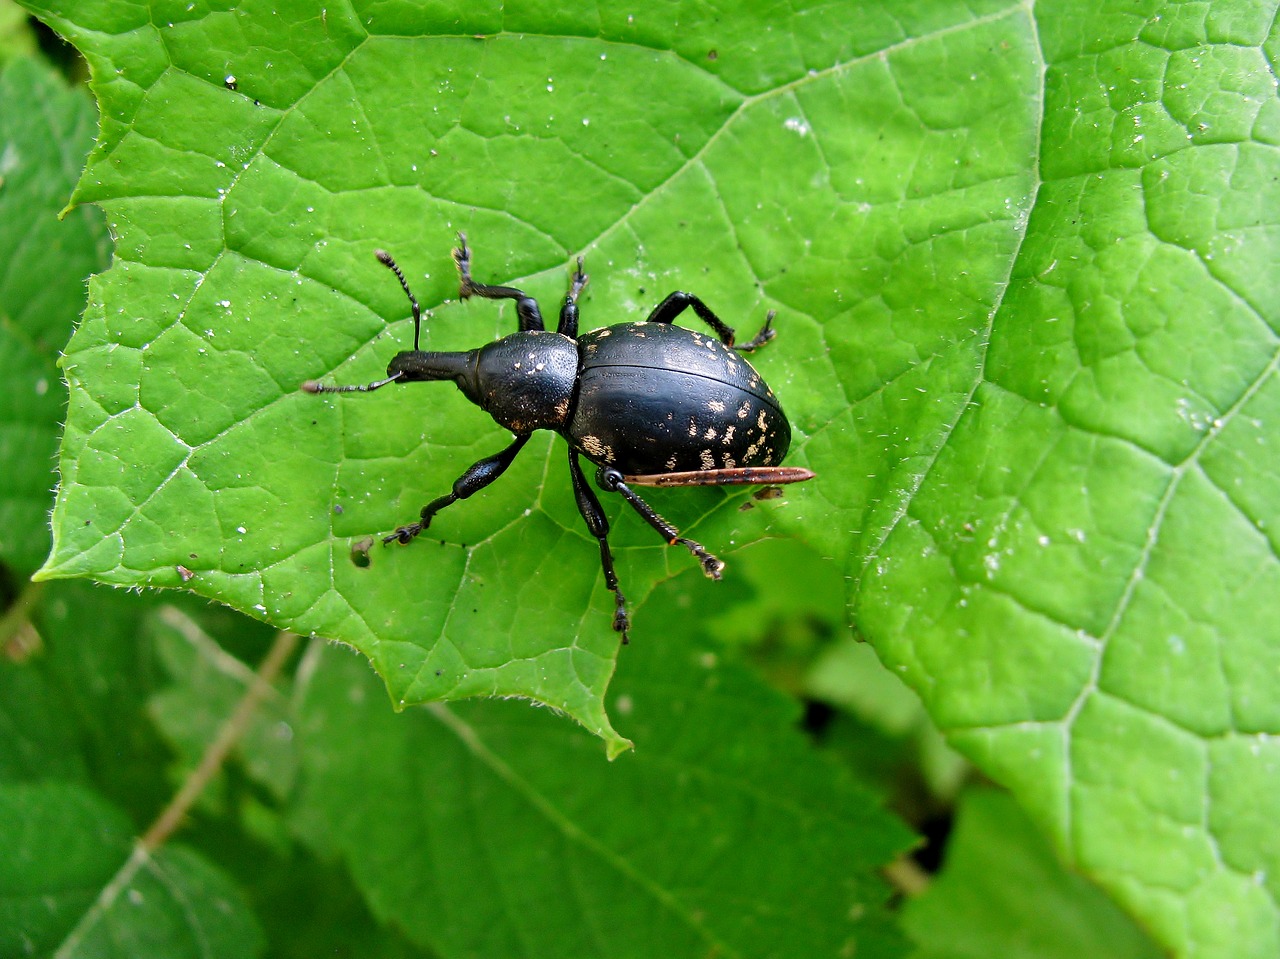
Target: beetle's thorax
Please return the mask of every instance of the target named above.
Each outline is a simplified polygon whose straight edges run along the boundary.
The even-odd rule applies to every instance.
[[[538,429],[559,429],[568,422],[578,371],[578,350],[573,340],[560,334],[547,331],[521,331],[474,350],[476,360],[472,382],[459,381],[459,385],[468,398],[487,411],[500,424],[518,434],[528,433]]]

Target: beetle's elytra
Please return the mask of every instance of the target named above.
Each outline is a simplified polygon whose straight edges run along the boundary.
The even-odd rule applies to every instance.
[[[460,296],[515,300],[519,331],[469,352],[420,351],[421,310],[400,269],[388,253],[377,250],[377,258],[395,274],[410,302],[415,325],[414,350],[400,352],[390,361],[387,378],[366,385],[332,386],[309,380],[301,386],[308,393],[370,392],[392,383],[450,380],[515,437],[508,447],[471,465],[453,484],[452,491],[424,506],[417,521],[400,527],[382,541],[406,544],[426,528],[438,511],[485,488],[505,471],[536,429],[552,429],[568,441],[570,475],[578,509],[598,543],[606,585],[615,595],[613,626],[627,643],[629,620],[607,539],[609,525],[599,501],[586,479],[579,460],[583,457],[597,466],[596,483],[602,490],[620,494],[670,545],[681,544],[698,558],[706,575],[719,580],[724,564],[657,514],[631,486],[775,485],[812,479],[808,469],[780,466],[790,444],[791,428],[775,395],[744,357],[774,337],[771,311],[756,338],[735,347],[734,334],[696,295],[672,292],[641,322],[618,324],[578,336],[578,296],[588,280],[580,257],[554,333],[546,331],[537,301],[516,288],[477,284],[470,275],[470,252],[463,234],[453,254],[460,276]],[[714,336],[674,326],[673,320],[688,307],[714,332]]]

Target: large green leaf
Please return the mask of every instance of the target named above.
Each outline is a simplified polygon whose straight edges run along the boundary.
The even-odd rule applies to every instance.
[[[1274,273],[1280,235],[1280,110],[1273,71],[1276,9],[1224,3],[1207,18],[1178,5],[1102,6],[1098,19],[1037,5],[1036,22],[1047,65],[1036,202],[1008,280],[978,332],[975,373],[932,435],[933,448],[896,466],[887,496],[864,513],[867,536],[851,556],[855,617],[883,658],[916,688],[954,745],[1014,791],[1069,857],[1100,880],[1166,943],[1195,955],[1270,956],[1280,951],[1280,797],[1275,733],[1280,729],[1280,566],[1277,562],[1277,300]]]
[[[398,525],[505,437],[447,387],[319,399],[294,392],[302,378],[372,379],[411,336],[402,295],[370,250],[392,249],[429,307],[432,348],[470,347],[515,323],[491,303],[441,306],[454,288],[445,252],[456,228],[470,232],[480,277],[519,282],[549,304],[562,292],[570,256],[584,250],[595,278],[583,308],[587,326],[637,317],[671,288],[691,288],[743,329],[776,307],[781,337],[758,361],[797,426],[796,451],[822,478],[746,515],[716,490],[653,495],[660,510],[715,550],[785,528],[845,563],[853,622],[916,690],[954,745],[1015,792],[1066,855],[1102,882],[1172,947],[1201,955],[1273,955],[1280,947],[1276,733],[1280,723],[1275,467],[1278,174],[1275,5],[1226,0],[1211,5],[1114,2],[759,6],[725,15],[708,7],[549,9],[375,3],[344,10],[83,3],[42,12],[84,50],[94,69],[104,129],[78,197],[103,202],[119,238],[117,266],[100,280],[65,365],[73,394],[48,576],[91,575],[111,583],[187,586],[292,628],[349,641],[373,658],[397,702],[486,694],[527,696],[568,712],[620,748],[602,704],[617,648],[592,544],[572,506],[559,443],[535,442],[500,485],[440,516],[428,541],[353,565],[350,541]],[[623,584],[636,602],[686,556],[670,553],[613,503]]]
[[[946,864],[939,878],[904,908],[903,925],[918,946],[911,959],[1073,959],[1157,959],[1162,953],[1142,936],[1131,920],[1083,878],[1067,872],[1024,814],[1007,794],[986,789],[969,791],[962,799],[954,832],[949,839]]]
[[[78,177],[92,142],[95,109],[85,91],[69,89],[55,74],[20,56],[0,70],[0,217],[0,380],[0,461],[6,465],[0,487],[0,561],[26,576],[39,567],[50,546],[47,521],[58,427],[64,415],[65,397],[59,388],[54,362],[85,302],[84,277],[106,265],[106,233],[100,210],[83,206],[59,223],[58,217]]]
[[[92,304],[64,363],[72,392],[52,553],[43,576],[88,574],[112,583],[183,584],[289,627],[349,641],[372,656],[398,702],[489,693],[528,696],[568,712],[621,748],[600,703],[618,651],[592,543],[572,503],[560,448],[539,440],[497,488],[440,518],[435,542],[379,554],[370,570],[350,561],[351,540],[404,522],[474,459],[505,442],[495,426],[444,387],[322,400],[295,391],[304,377],[372,378],[409,335],[402,292],[370,254],[379,245],[434,275],[418,292],[432,306],[455,289],[446,256],[456,228],[470,231],[482,273],[520,281],[548,299],[562,292],[570,254],[585,249],[597,278],[584,309],[588,323],[638,316],[672,286],[691,286],[740,326],[779,306],[785,335],[759,363],[793,409],[800,461],[811,436],[821,457],[848,424],[849,399],[864,390],[837,377],[874,372],[847,354],[855,338],[870,346],[885,328],[847,309],[883,292],[891,259],[932,258],[965,235],[1009,255],[1015,243],[1009,195],[1029,196],[1034,110],[1023,93],[1037,78],[1025,23],[1016,12],[923,11],[908,25],[877,14],[850,45],[813,13],[803,40],[746,18],[725,34],[712,18],[680,27],[681,57],[651,49],[668,24],[602,11],[601,36],[576,36],[561,23],[501,21],[495,10],[464,10],[441,37],[407,7],[314,17],[242,6],[226,14],[78,5],[72,18],[47,14],[86,50],[104,115],[102,137],[77,196],[104,203],[118,238],[117,266],[94,283]],[[761,536],[763,510],[744,522],[725,493],[705,490],[654,497],[674,521],[715,548]],[[991,258],[985,280],[928,290],[903,269],[914,297],[904,310],[935,347],[1007,265]],[[676,557],[629,515],[614,532],[625,586],[637,602]],[[437,310],[429,325],[433,347],[469,346],[505,327],[491,303]],[[834,465],[826,488],[796,492],[791,513],[817,520],[857,491]],[[944,93],[952,82],[969,87],[964,110],[937,132],[923,115],[954,110]],[[901,84],[910,98],[874,115],[849,110],[849,101],[892,102]],[[920,354],[891,346],[892,361],[866,354],[886,374]],[[993,65],[984,51],[991,42],[1013,51]],[[931,240],[958,215],[966,229]],[[656,82],[677,96],[643,95]],[[957,174],[956,149],[972,144]]]
[[[173,799],[180,780],[187,789],[199,755],[173,757],[148,719],[154,715],[177,749],[203,752],[231,716],[227,688],[243,693],[248,670],[236,655],[260,650],[269,631],[227,609],[175,593],[138,595],[77,581],[46,587],[33,620],[39,638],[21,663],[0,656],[0,847],[0,956],[314,955],[355,947],[359,955],[407,956],[419,954],[369,915],[348,873],[313,859],[288,838],[282,809],[240,771],[233,757],[226,772],[205,785],[198,804],[182,820],[180,840],[146,851],[135,840]],[[292,728],[280,715],[280,697],[269,697],[240,743],[246,771],[276,789],[290,776],[292,757],[282,746]],[[164,667],[182,669],[181,683],[170,684]],[[185,658],[180,642],[199,656]]]
[[[632,723],[644,747],[608,765],[586,733],[553,716],[504,701],[438,705],[393,716],[377,694],[377,680],[361,662],[330,650],[315,658],[297,700],[304,786],[297,818],[311,843],[342,855],[377,914],[444,956],[837,956],[895,957],[903,952],[884,905],[887,891],[876,870],[902,850],[909,835],[830,760],[813,752],[789,724],[796,706],[674,625],[668,635],[634,649],[610,700]]]
[[[131,959],[138,956],[219,957],[250,957],[260,954],[261,933],[234,886],[222,872],[188,849],[173,847],[155,851],[131,845],[128,819],[86,788],[56,781],[18,784],[0,783],[0,820],[8,824],[0,833],[0,954],[7,956],[56,954],[67,959]]]

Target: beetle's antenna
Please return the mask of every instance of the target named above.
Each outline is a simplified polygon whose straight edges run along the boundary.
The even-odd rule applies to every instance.
[[[418,352],[419,346],[421,319],[421,309],[402,272],[390,254],[384,250],[380,249],[374,251],[377,259],[394,273],[411,304],[413,317],[415,325],[414,350]]]
[[[305,392],[313,394],[328,393],[363,392],[371,392],[400,379],[404,373],[398,372],[385,379],[362,385],[327,385],[315,380],[309,380],[302,383],[300,389]]]

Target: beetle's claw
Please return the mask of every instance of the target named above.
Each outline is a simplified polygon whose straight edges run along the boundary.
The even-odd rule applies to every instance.
[[[630,623],[626,608],[626,599],[618,587],[614,578],[611,587],[615,595],[615,609],[612,624],[612,628],[622,636],[622,644],[627,645],[629,641],[628,631]]]
[[[629,618],[627,614],[623,597],[619,594],[617,597],[614,617],[612,625],[614,630],[622,634],[622,644],[629,644],[629,638],[628,634],[629,624]]]
[[[584,272],[584,256],[578,256],[577,261],[576,270],[571,278],[571,285],[568,297],[569,301],[576,303],[579,295],[587,283],[589,279],[588,275]]]
[[[699,560],[705,576],[718,581],[726,564],[710,553],[699,542],[683,537],[677,537],[673,542],[684,546]]]
[[[383,538],[383,544],[388,545],[393,542],[397,542],[403,545],[407,544],[425,528],[422,523],[415,523],[397,528],[393,533]]]
[[[474,294],[474,284],[470,274],[470,260],[471,252],[467,244],[465,233],[458,232],[458,246],[452,250],[452,256],[459,274],[459,299],[467,299]]]
[[[744,344],[731,347],[739,353],[751,353],[771,340],[777,335],[777,331],[772,328],[772,323],[777,311],[769,310],[765,322],[761,329],[753,339]]]

